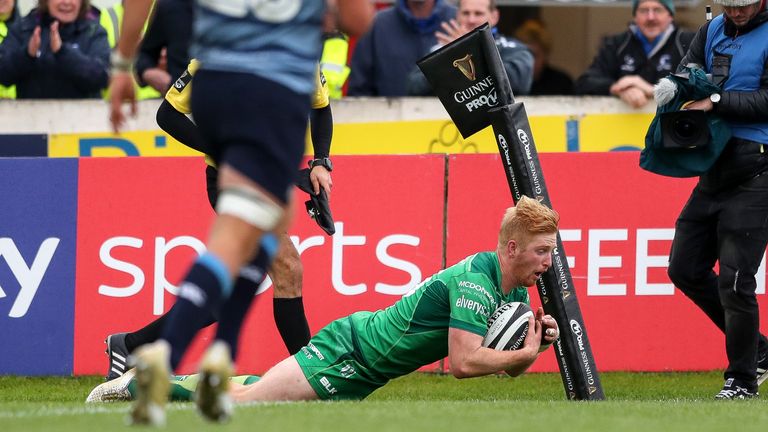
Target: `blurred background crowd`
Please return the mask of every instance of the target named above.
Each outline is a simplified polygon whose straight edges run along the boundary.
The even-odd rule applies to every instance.
[[[373,25],[367,34],[351,40],[327,24],[321,66],[330,86],[332,99],[350,96],[428,96],[432,91],[415,65],[417,60],[485,22],[490,24],[515,95],[613,95],[635,109],[652,103],[652,85],[676,68],[696,30],[704,21],[704,6],[694,1],[674,3],[670,0],[619,0],[612,2],[585,0],[563,2],[506,0],[393,0],[376,3],[378,12]],[[124,5],[118,0],[0,0],[0,99],[61,99],[104,98],[109,78],[109,56],[119,34]],[[153,16],[147,24],[139,56],[134,66],[136,84],[141,99],[160,98],[185,69],[191,55],[189,47],[191,3],[185,0],[156,0]]]

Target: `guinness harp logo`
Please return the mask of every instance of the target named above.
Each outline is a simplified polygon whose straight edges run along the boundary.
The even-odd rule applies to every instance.
[[[465,77],[471,81],[475,81],[476,78],[475,73],[475,69],[471,54],[468,54],[464,57],[459,59],[454,60],[453,66],[459,69],[459,70]]]

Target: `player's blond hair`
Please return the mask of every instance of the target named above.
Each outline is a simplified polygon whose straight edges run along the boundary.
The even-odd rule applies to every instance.
[[[526,196],[522,196],[515,206],[507,209],[502,220],[501,226],[498,239],[498,246],[503,247],[511,240],[516,240],[523,248],[533,236],[539,234],[549,234],[558,232],[559,216],[557,212],[540,203],[538,200],[530,198]]]

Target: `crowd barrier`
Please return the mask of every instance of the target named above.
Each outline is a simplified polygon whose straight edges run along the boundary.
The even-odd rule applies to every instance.
[[[128,121],[125,132],[117,135],[110,132],[105,103],[100,101],[11,101],[0,103],[0,157],[12,155],[67,157],[90,156],[188,156],[197,154],[158,129],[154,117],[159,100],[141,101],[139,108],[139,116]],[[334,128],[332,153],[336,155],[461,153],[497,153],[496,146],[490,127],[464,140],[436,98],[347,98],[332,102]],[[636,150],[642,148],[647,127],[653,117],[654,107],[649,106],[641,110],[630,110],[616,98],[598,97],[522,97],[539,152],[596,152],[622,150]],[[29,140],[46,142],[42,147],[27,145]],[[24,142],[20,140],[19,134],[28,134]],[[307,154],[312,154],[311,146],[307,146]],[[3,137],[12,133],[15,137]]]
[[[104,338],[109,333],[137,329],[170,307],[179,280],[190,261],[201,251],[212,214],[204,194],[204,164],[201,157],[169,158],[0,158],[0,193],[4,198],[0,255],[0,374],[42,375],[99,374],[105,373]],[[693,185],[693,180],[656,177],[637,168],[638,152],[606,152],[602,153],[544,153],[540,158],[553,205],[561,214],[561,233],[598,369],[645,371],[716,369],[726,365],[722,334],[669,282],[665,270],[675,219]],[[494,248],[501,215],[511,202],[498,155],[488,154],[339,156],[335,160],[332,206],[337,232],[329,238],[298,208],[290,234],[304,262],[304,302],[313,333],[333,319],[357,311],[387,307],[424,278],[474,252]],[[246,324],[238,365],[240,371],[262,372],[287,354],[273,323],[270,283],[261,288]],[[181,370],[191,372],[203,344],[212,337],[209,329],[199,336]],[[556,371],[554,353],[548,352],[532,367],[532,371]],[[765,265],[758,272],[758,299],[765,306]],[[539,303],[535,290],[531,289],[533,304]]]

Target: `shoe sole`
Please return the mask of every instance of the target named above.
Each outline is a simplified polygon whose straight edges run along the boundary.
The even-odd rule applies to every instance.
[[[135,425],[164,426],[166,417],[164,409],[170,387],[168,366],[169,350],[166,344],[160,346],[156,343],[140,349],[136,354],[136,381],[137,391],[136,400],[130,413],[129,423]]]
[[[207,420],[218,423],[227,422],[231,417],[233,410],[233,404],[228,393],[229,379],[233,373],[233,369],[229,349],[225,344],[217,342],[207,351],[201,363],[200,370],[200,380],[195,395],[195,400],[199,413]]]
[[[110,381],[101,384],[95,387],[88,396],[85,402],[88,403],[105,403],[131,400],[132,396],[128,389],[130,382],[135,376],[135,369],[131,369],[122,376]]]

